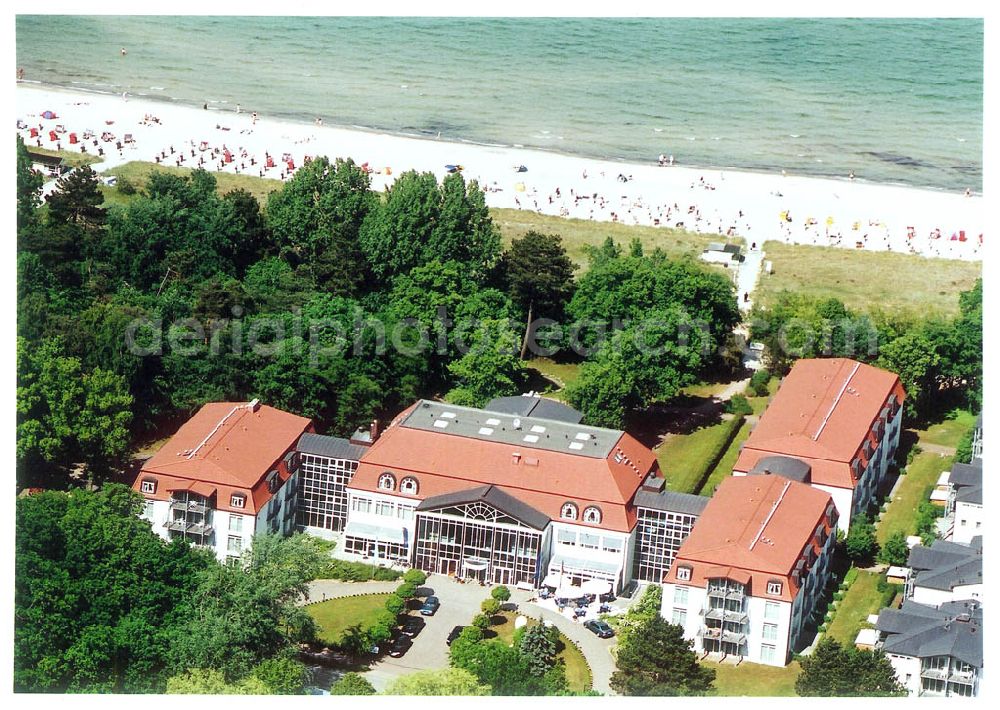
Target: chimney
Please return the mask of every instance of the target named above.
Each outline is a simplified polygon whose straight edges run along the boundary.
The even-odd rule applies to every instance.
[[[370,425],[370,430],[369,428],[371,444],[378,440],[380,434],[379,423],[377,419],[373,419]]]
[[[258,411],[259,407],[260,407],[260,403],[259,399],[255,398],[248,403],[247,407],[250,411],[254,412]]]
[[[521,458],[521,454],[517,452],[513,452],[515,453],[512,453],[512,464],[515,465],[519,464]]]

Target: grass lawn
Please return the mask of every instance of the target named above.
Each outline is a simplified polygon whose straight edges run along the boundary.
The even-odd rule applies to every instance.
[[[705,496],[711,496],[718,485],[727,477],[731,475],[733,467],[738,457],[740,445],[750,436],[750,422],[744,421],[718,463],[706,479],[698,494]]]
[[[371,594],[339,598],[308,605],[304,608],[313,618],[319,628],[317,634],[318,638],[328,644],[337,644],[341,639],[343,632],[350,627],[360,623],[363,627],[371,617],[384,608],[389,594]]]
[[[713,463],[735,434],[738,424],[737,419],[729,419],[713,425],[700,428],[689,434],[672,434],[657,451],[657,456],[660,466],[666,477],[669,489],[677,492],[694,493],[701,489],[705,478],[708,474],[707,467]]]
[[[563,389],[568,385],[576,380],[579,374],[580,363],[558,363],[548,358],[540,357],[524,361],[525,367],[536,371],[545,378],[554,383],[549,391],[544,391],[544,393],[556,399],[564,400],[564,394]]]
[[[592,676],[588,665],[581,651],[564,636],[560,633],[560,638],[563,648],[556,656],[564,661],[569,689],[576,692],[586,691],[592,689]],[[497,635],[497,638],[508,645],[513,642],[514,622],[518,613],[505,611],[497,615],[496,619],[503,618],[503,623],[490,627]],[[528,626],[540,623],[536,620],[528,617]]]
[[[907,312],[923,316],[932,314],[953,315],[958,314],[958,293],[971,288],[982,272],[981,263],[958,260],[928,259],[917,255],[828,247],[791,245],[770,241],[763,244],[767,259],[773,261],[773,275],[762,274],[754,299],[765,306],[782,290],[808,294],[822,298],[833,297],[840,299],[849,308],[867,312],[874,303],[888,312]],[[907,284],[907,288],[901,289],[899,284]]]
[[[867,621],[868,616],[880,611],[882,594],[876,588],[881,575],[859,570],[857,579],[853,582],[842,600],[838,603],[834,617],[827,630],[826,634],[846,646],[852,646],[859,631]]]
[[[941,472],[951,469],[953,457],[946,457],[930,452],[925,452],[916,456],[907,468],[908,473],[903,478],[896,493],[882,517],[877,529],[877,541],[883,545],[890,535],[898,530],[908,536],[915,533],[916,514],[918,505],[925,497],[928,487],[935,484]]]
[[[266,205],[267,199],[270,193],[279,189],[283,183],[279,180],[248,175],[210,172],[217,180],[217,190],[219,194],[224,194],[233,190],[242,188],[253,194],[262,207]],[[138,161],[132,161],[107,171],[103,174],[127,178],[138,188],[143,187],[150,173],[154,171],[161,171],[182,176],[189,176],[193,169],[158,165],[154,163]],[[117,190],[111,189],[115,193],[120,195]]]
[[[926,429],[917,431],[920,445],[925,443],[949,447],[956,447],[959,441],[966,432],[974,426],[977,416],[967,411],[957,411],[954,418],[946,419],[942,422],[930,426]]]
[[[766,395],[757,397],[753,396],[746,396],[753,410],[753,414],[758,416],[762,414],[766,408],[769,400],[777,391],[779,384],[779,378],[773,375],[769,380],[767,388],[768,394]]]
[[[705,382],[702,382],[682,388],[681,393],[690,397],[703,398],[710,398],[716,396],[728,387],[729,383],[725,382],[717,383]]]
[[[745,662],[738,666],[705,661],[703,665],[713,668],[716,672],[715,687],[717,696],[771,696],[788,697],[796,695],[794,687],[795,681],[801,670],[798,662],[794,661],[785,667],[775,667]]]
[[[501,231],[505,244],[529,231],[560,235],[570,258],[580,270],[588,264],[586,246],[600,246],[609,235],[623,248],[627,248],[632,239],[639,238],[647,253],[658,247],[673,257],[685,255],[697,256],[713,241],[717,242],[723,240],[717,235],[702,235],[686,231],[656,227],[637,226],[537,214],[532,212],[512,209],[491,209],[490,213]]]
[[[61,150],[57,150],[28,146],[30,152],[50,156],[60,157],[64,159],[69,166],[78,167],[85,165],[93,165],[104,161],[103,159],[95,154]]]

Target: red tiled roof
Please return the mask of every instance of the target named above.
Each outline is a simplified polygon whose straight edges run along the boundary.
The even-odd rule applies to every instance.
[[[205,404],[144,466],[133,487],[140,491],[142,478],[157,478],[157,494],[146,494],[147,498],[167,500],[169,490],[190,490],[206,496],[216,488],[218,509],[229,509],[230,495],[236,491],[248,497],[246,509],[232,508],[238,512],[252,513],[271,497],[263,480],[268,472],[277,468],[285,454],[292,449],[303,432],[311,429],[311,420],[264,405],[258,405],[252,410],[244,403],[222,402]],[[287,478],[287,472],[282,470],[282,479]]]
[[[623,433],[606,458],[578,455],[571,452],[530,449],[519,445],[409,427],[400,425],[413,407],[396,418],[364,455],[348,488],[356,490],[378,491],[378,478],[385,471],[393,472],[397,480],[395,495],[399,495],[398,482],[404,475],[413,475],[419,482],[418,495],[408,497],[419,499],[487,484],[495,485],[554,519],[559,519],[562,504],[568,501],[576,502],[581,519],[585,507],[594,503],[602,510],[602,523],[594,526],[628,532],[634,523],[634,512],[629,510],[629,504],[646,475],[656,464],[654,453],[629,435]],[[620,463],[614,459],[618,449],[625,455]]]
[[[676,560],[664,581],[703,587],[708,579],[721,576],[750,584],[754,596],[765,596],[768,580],[782,580],[782,594],[773,598],[791,601],[797,593],[798,586],[792,578],[792,572],[806,545],[810,544],[818,525],[825,520],[833,501],[829,494],[810,486],[773,475],[726,478],[716,491],[678,552]],[[691,580],[678,580],[675,575],[679,566],[689,566],[692,571]]]
[[[901,405],[906,395],[896,374],[845,358],[797,360],[743,447],[734,470],[747,473],[761,457],[777,454],[799,458],[812,466],[812,483],[853,489],[855,482],[850,469],[850,462],[857,456],[866,438],[871,440],[870,431],[890,396],[894,394]]]

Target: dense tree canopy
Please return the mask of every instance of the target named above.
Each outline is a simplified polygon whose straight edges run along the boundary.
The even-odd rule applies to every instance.
[[[800,696],[818,696],[822,697],[843,696],[863,697],[878,696],[906,696],[906,691],[898,682],[893,667],[881,651],[864,651],[852,647],[844,648],[836,641],[825,636],[810,655],[802,658],[801,663],[802,671],[796,680],[795,689]]]
[[[484,696],[492,694],[490,687],[480,682],[474,674],[459,668],[450,668],[443,670],[426,670],[408,674],[395,679],[385,691],[386,695],[432,696]]]
[[[698,695],[704,694],[711,690],[716,671],[699,664],[691,642],[684,638],[682,628],[668,623],[659,613],[648,617],[619,640],[615,671],[611,679],[611,687],[623,695],[648,696]]]

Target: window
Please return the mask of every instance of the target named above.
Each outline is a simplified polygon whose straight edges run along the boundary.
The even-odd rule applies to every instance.
[[[144,511],[143,515],[148,518],[152,519],[154,514],[154,501],[146,501],[145,504]]]
[[[416,495],[418,491],[418,483],[416,479],[412,477],[404,477],[400,484],[400,492],[405,494]]]
[[[681,566],[677,570],[677,579],[679,580],[686,581],[691,579],[691,567]]]
[[[367,513],[371,512],[371,500],[366,498],[353,498],[352,510],[359,512]]]
[[[578,510],[576,504],[569,502],[563,504],[561,511],[561,519],[576,520],[578,516]]]
[[[766,602],[765,605],[764,618],[770,620],[775,620],[779,619],[779,604],[774,602]]]
[[[379,477],[378,484],[378,488],[382,490],[395,490],[395,478],[391,473],[385,472]]]
[[[145,494],[154,494],[156,491],[156,481],[153,479],[144,479],[141,483],[141,492]]]
[[[229,531],[232,532],[241,533],[243,528],[243,516],[239,515],[235,515],[231,514],[229,518]]]
[[[561,544],[576,545],[577,536],[576,532],[563,529],[557,531],[557,542]]]
[[[397,516],[404,520],[410,520],[413,518],[413,514],[414,508],[400,505],[398,507]]]
[[[238,556],[242,553],[242,537],[238,536],[229,536],[227,543],[227,554],[231,555]]]
[[[599,536],[585,533],[580,533],[579,542],[580,547],[590,549],[597,549],[599,545]]]
[[[385,516],[392,516],[394,513],[394,507],[393,503],[385,501],[376,501],[375,510],[376,515]]]
[[[761,662],[766,663],[773,663],[775,658],[775,653],[776,649],[774,645],[762,644],[760,658]]]
[[[777,633],[778,627],[774,624],[764,624],[763,627],[762,638],[766,641],[777,641]]]
[[[769,581],[767,585],[767,593],[771,595],[780,595],[782,591],[782,586],[781,582],[773,581]]]
[[[620,553],[623,547],[623,541],[617,538],[603,537],[602,540],[602,545],[604,550],[609,552]]]
[[[602,519],[602,514],[599,508],[595,506],[589,506],[584,511],[583,518],[583,522],[595,524],[600,524]]]
[[[689,591],[687,587],[675,587],[674,593],[674,597],[673,602],[679,605],[686,605],[688,602],[688,591]]]
[[[231,494],[230,506],[236,508],[244,508],[246,499],[244,495],[240,494]]]
[[[675,608],[672,611],[671,623],[682,627],[686,627],[687,615],[687,610]]]

